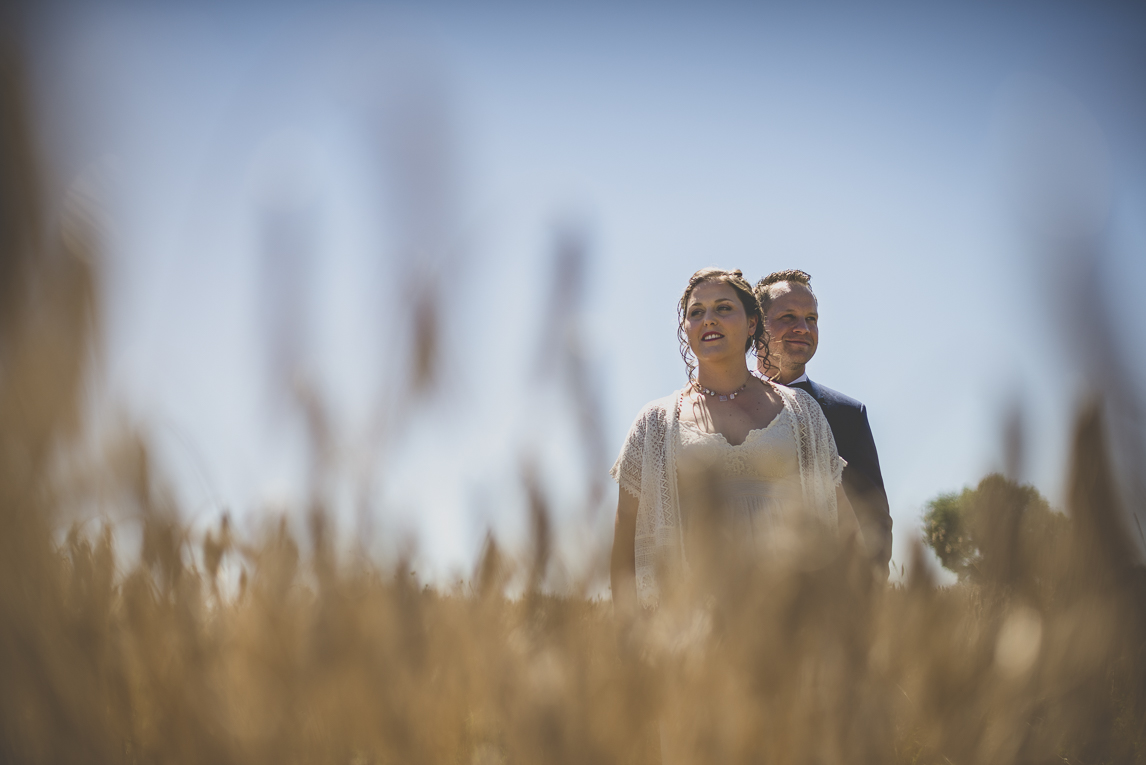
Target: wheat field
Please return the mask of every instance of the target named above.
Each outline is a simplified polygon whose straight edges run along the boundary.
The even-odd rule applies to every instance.
[[[244,539],[226,522],[204,535],[191,535],[163,491],[141,442],[129,440],[103,459],[98,483],[142,519],[140,549],[119,551],[113,526],[78,523],[71,512],[94,483],[69,481],[59,465],[83,434],[83,393],[95,355],[99,312],[94,237],[82,215],[64,215],[54,224],[41,205],[42,183],[17,58],[5,53],[0,114],[0,551],[0,757],[4,762],[69,763],[652,763],[664,761],[706,763],[1146,763],[1146,577],[1125,534],[1097,401],[1077,414],[1065,525],[1061,534],[1023,522],[1023,507],[1001,491],[986,509],[977,579],[938,588],[920,563],[901,587],[882,584],[851,549],[822,565],[741,569],[715,555],[692,586],[721,593],[714,601],[683,590],[631,635],[618,636],[609,601],[544,590],[548,526],[538,514],[535,555],[524,571],[491,540],[470,580],[447,592],[413,583],[404,561],[379,562],[338,552],[322,502],[305,510],[312,522],[305,544],[280,525]],[[234,589],[220,582],[228,565],[245,572]],[[528,583],[523,594],[508,595],[512,581]]]

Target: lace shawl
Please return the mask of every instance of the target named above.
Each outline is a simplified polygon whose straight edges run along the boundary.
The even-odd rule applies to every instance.
[[[660,599],[656,571],[663,566],[686,566],[677,485],[676,454],[679,441],[679,406],[682,390],[671,395],[648,403],[634,421],[622,450],[610,473],[622,488],[638,499],[635,545],[637,596],[642,608],[654,608]],[[840,458],[827,420],[818,404],[806,391],[774,385],[791,413],[805,507],[833,529],[837,525],[836,488],[840,483],[845,462]]]
[[[836,489],[840,484],[846,462],[839,456],[836,444],[827,419],[818,403],[806,391],[781,385],[774,385],[774,389],[779,393],[794,416],[792,420],[799,462],[805,509],[820,517],[830,528],[835,529],[838,525]]]

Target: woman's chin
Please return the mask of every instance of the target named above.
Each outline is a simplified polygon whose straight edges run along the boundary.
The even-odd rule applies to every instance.
[[[693,349],[699,363],[725,363],[731,360],[739,357],[730,344],[724,343],[718,347],[702,347],[698,350]]]

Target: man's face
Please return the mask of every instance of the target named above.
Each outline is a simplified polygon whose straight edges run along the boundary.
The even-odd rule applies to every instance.
[[[812,359],[818,346],[818,306],[815,298],[805,285],[789,282],[782,282],[771,286],[772,302],[765,318],[765,324],[769,338],[769,348],[773,364],[785,368],[805,364]]]

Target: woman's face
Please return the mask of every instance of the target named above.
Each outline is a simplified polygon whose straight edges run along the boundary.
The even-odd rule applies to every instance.
[[[693,289],[686,307],[684,319],[684,328],[689,345],[696,357],[700,366],[710,362],[744,357],[746,344],[754,331],[757,320],[755,316],[749,317],[735,290],[727,283],[716,281],[707,281],[699,284]]]

